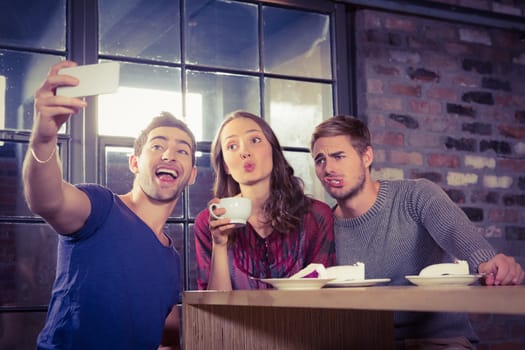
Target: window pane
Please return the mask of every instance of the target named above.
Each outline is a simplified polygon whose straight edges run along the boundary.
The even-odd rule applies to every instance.
[[[188,122],[198,140],[212,141],[217,130],[224,116],[233,111],[239,109],[244,109],[259,115],[259,82],[258,78],[238,75],[192,71],[187,71],[187,108]]]
[[[230,1],[191,0],[186,2],[187,9],[186,30],[186,46],[188,63],[221,67],[252,70],[258,69],[258,65],[257,6],[253,4],[249,4]]]
[[[184,234],[184,229],[183,224],[170,223],[165,226],[165,233],[172,239],[175,250],[179,253],[181,265],[180,266],[180,279],[181,293],[184,285],[184,266],[186,265],[185,260],[185,254],[184,241],[185,243]],[[182,301],[182,293],[180,294],[178,302],[181,303]]]
[[[208,203],[213,197],[213,182],[215,177],[210,162],[210,153],[206,152],[207,153],[201,152],[196,159],[197,163],[197,177],[194,185],[189,186],[189,205],[190,211],[189,215],[193,218],[197,216],[199,212],[206,208],[207,208]]]
[[[176,62],[180,62],[180,6],[178,0],[144,0],[140,1],[118,0],[99,0],[99,40],[100,50],[102,54]]]
[[[0,215],[4,216],[27,215],[32,215],[27,206],[23,195],[22,172],[22,163],[27,145],[25,144],[10,142],[0,142]]]
[[[105,157],[106,163],[104,164],[106,171],[105,183],[101,184],[106,186],[116,193],[119,194],[125,194],[131,190],[134,177],[129,168],[128,164],[129,155],[133,153],[133,148],[117,147],[105,146]],[[172,217],[182,217],[183,213],[183,206],[184,198],[182,195],[170,216]]]
[[[65,35],[66,31],[65,8],[66,0],[45,1],[37,0],[25,0],[9,1],[5,0],[0,3],[0,43],[33,48],[65,50]]]
[[[31,129],[33,118],[33,108],[34,94],[37,89],[42,83],[48,73],[50,66],[60,61],[61,57],[39,54],[18,52],[6,50],[0,50],[0,129]]]
[[[57,246],[58,236],[47,224],[17,224],[1,223],[0,228],[1,249],[0,260],[1,277],[0,282],[0,306],[28,306],[47,305],[55,275]]]
[[[27,143],[23,143],[7,141],[0,141],[0,216],[33,216],[26,203],[23,192],[22,171],[22,164],[27,148]]]
[[[98,96],[98,122],[99,134],[115,136],[121,136],[136,137],[145,126],[149,123],[151,119],[162,111],[167,111],[178,117],[182,117],[182,102],[180,76],[180,69],[150,65],[143,65],[131,63],[121,63],[119,88],[116,93]]]
[[[332,75],[331,70],[331,48],[329,15],[271,7],[263,7],[264,39],[263,52],[265,71],[279,74],[330,79]]]
[[[35,347],[37,337],[44,325],[46,314],[45,312],[32,312],[30,313],[0,313],[0,327],[2,330],[0,333],[0,349],[21,350],[34,349]]]
[[[324,201],[324,189],[316,176],[313,160],[310,153],[298,152],[293,152],[285,151],[285,156],[294,169],[294,174],[302,179],[304,183],[305,193],[312,195],[315,198]]]
[[[117,194],[124,194],[129,192],[132,187],[134,177],[132,172],[130,171],[128,163],[129,155],[133,153],[133,149],[124,147],[113,147],[107,146],[105,149],[106,171],[105,185]]]
[[[265,93],[266,119],[268,120],[283,146],[292,146],[309,148],[310,138],[314,128],[317,124],[333,115],[332,90],[331,85],[327,84],[303,82],[279,79],[266,78]]]
[[[189,273],[188,271],[189,279],[189,283],[188,290],[198,290],[197,283],[197,276],[198,276],[196,259],[195,246],[195,237],[193,231],[194,225],[189,225],[188,236],[188,250],[189,250],[188,254],[189,260]]]

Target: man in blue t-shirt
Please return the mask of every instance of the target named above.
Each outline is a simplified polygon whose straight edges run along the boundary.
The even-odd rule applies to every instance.
[[[193,183],[196,177],[195,156],[196,145],[194,136],[184,123],[166,112],[154,118],[134,142],[134,152],[129,159],[129,168],[135,175],[132,189],[126,194],[118,195],[97,184],[73,185],[63,180],[60,161],[57,152],[57,134],[62,125],[74,114],[86,107],[86,102],[80,98],[56,96],[56,88],[60,86],[74,86],[79,83],[76,78],[58,73],[61,68],[76,66],[75,62],[65,61],[53,66],[44,82],[35,94],[35,118],[29,145],[23,166],[23,177],[25,196],[31,210],[45,219],[59,235],[59,242],[56,277],[45,325],[38,337],[37,349],[157,349],[160,345],[175,349],[179,347],[179,318],[176,306],[180,295],[180,259],[171,240],[164,232],[165,223],[186,186]]]
[[[519,263],[512,257],[497,253],[478,231],[461,209],[453,202],[439,186],[425,179],[390,181],[386,180],[374,181],[370,172],[373,156],[369,129],[359,120],[349,116],[336,116],[323,122],[316,127],[312,136],[311,148],[317,175],[326,190],[338,203],[333,209],[336,252],[336,260],[339,265],[353,264],[359,261],[365,263],[365,275],[366,279],[381,278],[390,278],[393,285],[411,284],[406,280],[405,275],[417,275],[427,265],[451,262],[455,259],[467,261],[471,272],[484,274],[484,284],[489,285],[501,285],[522,284],[525,274]],[[396,337],[400,349],[418,349],[422,348],[443,349],[471,349],[478,339],[469,322],[467,315],[455,313],[397,312],[394,316]]]

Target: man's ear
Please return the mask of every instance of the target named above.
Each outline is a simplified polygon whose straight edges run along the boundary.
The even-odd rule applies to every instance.
[[[365,151],[362,157],[365,167],[366,168],[370,167],[370,166],[373,162],[373,158],[374,158],[373,154],[373,150],[371,146],[368,146]]]
[[[129,167],[130,171],[134,174],[137,174],[138,172],[138,157],[133,154],[129,156]]]
[[[195,166],[193,166],[190,177],[188,183],[188,185],[193,185],[195,183],[197,175],[197,167]]]

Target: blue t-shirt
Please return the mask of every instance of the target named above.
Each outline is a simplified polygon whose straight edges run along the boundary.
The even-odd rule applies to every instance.
[[[53,288],[46,323],[38,338],[37,349],[98,349],[141,349],[158,349],[166,317],[173,306],[180,301],[180,258],[173,246],[166,247],[161,244],[152,230],[137,216],[111,191],[99,185],[88,184],[77,186],[87,194],[91,202],[91,212],[85,224],[78,232],[68,236],[59,236],[56,279]]]

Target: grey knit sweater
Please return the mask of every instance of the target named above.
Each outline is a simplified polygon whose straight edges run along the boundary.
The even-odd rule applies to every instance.
[[[337,264],[352,264],[359,261],[365,263],[366,278],[391,278],[391,285],[411,285],[404,275],[418,275],[421,269],[428,265],[445,262],[452,262],[454,258],[468,261],[471,273],[476,273],[479,264],[492,258],[496,253],[492,246],[481,236],[465,214],[447,195],[439,186],[425,179],[416,180],[380,181],[380,188],[376,202],[363,216],[351,219],[336,219],[334,224]],[[397,312],[395,316],[396,336],[398,340],[409,338],[435,338],[464,336],[475,343],[478,339],[471,327],[467,315],[452,313]]]

